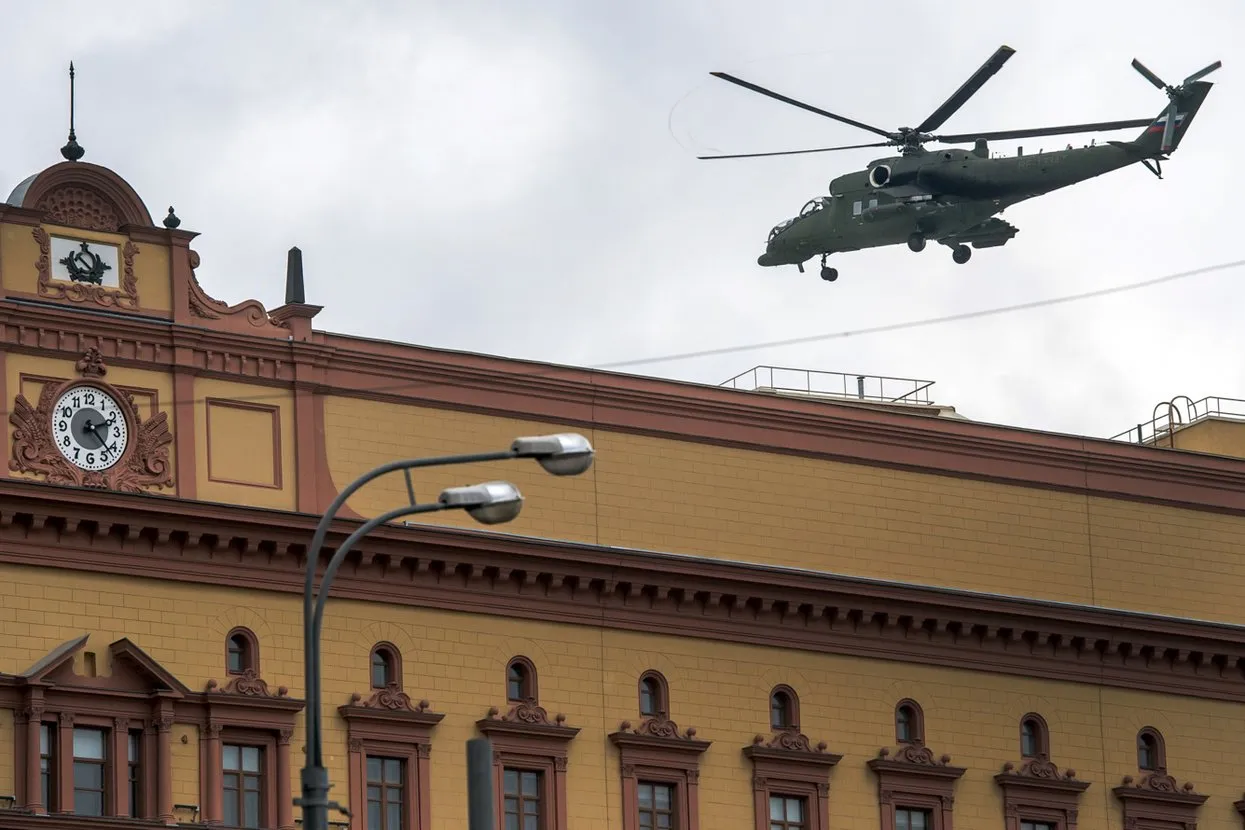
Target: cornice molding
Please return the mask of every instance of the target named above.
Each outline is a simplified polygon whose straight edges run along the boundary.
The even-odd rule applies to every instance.
[[[986,424],[768,395],[689,383],[410,346],[315,332],[305,342],[220,330],[130,314],[91,315],[51,304],[0,302],[0,343],[13,352],[73,354],[94,345],[113,363],[157,369],[175,367],[197,373],[258,383],[288,384],[298,378],[325,394],[533,419],[761,451],[910,470],[1245,515],[1245,460]],[[314,382],[300,377],[299,366],[314,366]]]
[[[355,599],[624,630],[674,633],[689,637],[1137,689],[1226,701],[1245,701],[1245,631],[1237,626],[887,582],[816,572],[437,527],[392,525],[378,529],[357,546],[338,577],[333,593]],[[151,494],[135,495],[0,479],[0,562],[295,593],[302,592],[306,549],[318,516],[189,501]],[[322,555],[326,556],[360,523],[345,520],[335,523]]]

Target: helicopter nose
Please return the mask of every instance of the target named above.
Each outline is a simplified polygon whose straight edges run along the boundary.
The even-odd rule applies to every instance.
[[[760,255],[757,260],[758,265],[766,267],[776,265],[778,264],[775,256],[768,251]]]

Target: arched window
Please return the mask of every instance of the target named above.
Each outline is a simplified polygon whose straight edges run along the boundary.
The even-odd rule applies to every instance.
[[[798,702],[798,697],[791,687],[784,685],[779,685],[772,690],[769,701],[771,729],[799,729]]]
[[[668,689],[665,679],[659,672],[649,670],[641,675],[639,683],[639,712],[641,717],[665,719],[669,719]]]
[[[1039,756],[1049,756],[1049,735],[1046,723],[1042,717],[1034,713],[1028,713],[1021,719],[1020,730],[1021,755],[1025,758],[1035,758]]]
[[[522,656],[516,656],[507,664],[506,675],[507,701],[511,703],[517,703],[532,700],[537,700],[537,680],[535,668],[531,661],[527,658]]]
[[[924,739],[923,713],[920,707],[916,702],[909,699],[905,699],[897,704],[895,712],[896,738],[899,743],[922,743]]]
[[[386,688],[391,682],[401,688],[401,675],[400,656],[396,647],[388,643],[380,643],[373,647],[370,658],[371,687],[375,689]]]
[[[1161,733],[1152,727],[1146,727],[1139,731],[1137,738],[1137,753],[1139,769],[1149,771],[1162,771],[1166,769],[1165,746]]]
[[[246,628],[238,627],[229,632],[226,639],[226,670],[228,674],[234,675],[241,674],[249,670],[258,673],[258,644],[254,634]]]

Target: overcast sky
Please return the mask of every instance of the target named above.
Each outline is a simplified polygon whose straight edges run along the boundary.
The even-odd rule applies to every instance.
[[[6,82],[5,129],[0,130],[0,190],[57,161],[66,134],[68,61],[78,66],[77,135],[89,161],[113,168],[134,186],[157,219],[173,204],[203,257],[199,280],[217,298],[281,303],[286,249],[303,248],[309,301],[324,306],[317,328],[437,347],[587,365],[862,328],[1080,292],[1243,258],[1239,188],[1245,176],[1240,137],[1245,133],[1245,5],[1236,0],[1005,3],[692,0],[549,0],[539,3],[463,0],[108,2],[5,3],[0,45]],[[1075,304],[905,331],[641,366],[626,370],[714,384],[759,364],[934,380],[934,396],[973,419],[1106,437],[1150,418],[1154,405],[1175,395],[1245,397],[1245,268]],[[710,70],[727,71],[819,106],[889,129],[919,123],[1004,42],[1018,53],[943,129],[1005,129],[1157,115],[1167,100],[1128,65],[1136,56],[1171,84],[1218,58],[1217,86],[1159,181],[1139,165],[1012,208],[1005,215],[1021,232],[1004,248],[978,250],[966,266],[956,266],[943,246],[873,250],[838,257],[839,281],[755,264],[770,228],[826,189],[830,179],[879,157],[873,149],[775,159],[697,162],[698,151],[749,152],[871,141],[870,135],[709,78]],[[1006,153],[1087,143],[1090,136],[1002,142]],[[1132,139],[1134,130],[1097,137]]]

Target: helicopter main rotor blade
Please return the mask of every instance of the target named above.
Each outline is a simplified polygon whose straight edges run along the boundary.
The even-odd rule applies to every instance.
[[[934,140],[944,143],[957,143],[974,141],[979,139],[992,140],[1058,135],[1088,132],[1096,132],[1147,126],[1153,123],[1153,119],[1133,119],[1126,120],[1080,124],[1057,127],[1026,129],[934,136]]]
[[[710,72],[713,76],[774,99],[788,104],[874,133],[889,138],[894,138],[893,134],[876,127],[817,108],[735,77],[721,72]]]
[[[871,143],[821,148],[785,151],[707,156],[698,156],[698,160],[713,160],[747,158],[794,155],[866,148],[890,146],[891,142],[877,142]]]
[[[939,127],[969,100],[989,79],[995,75],[1016,51],[1007,45],[1002,45],[996,51],[972,76],[937,109],[915,128],[915,132],[924,133]]]

